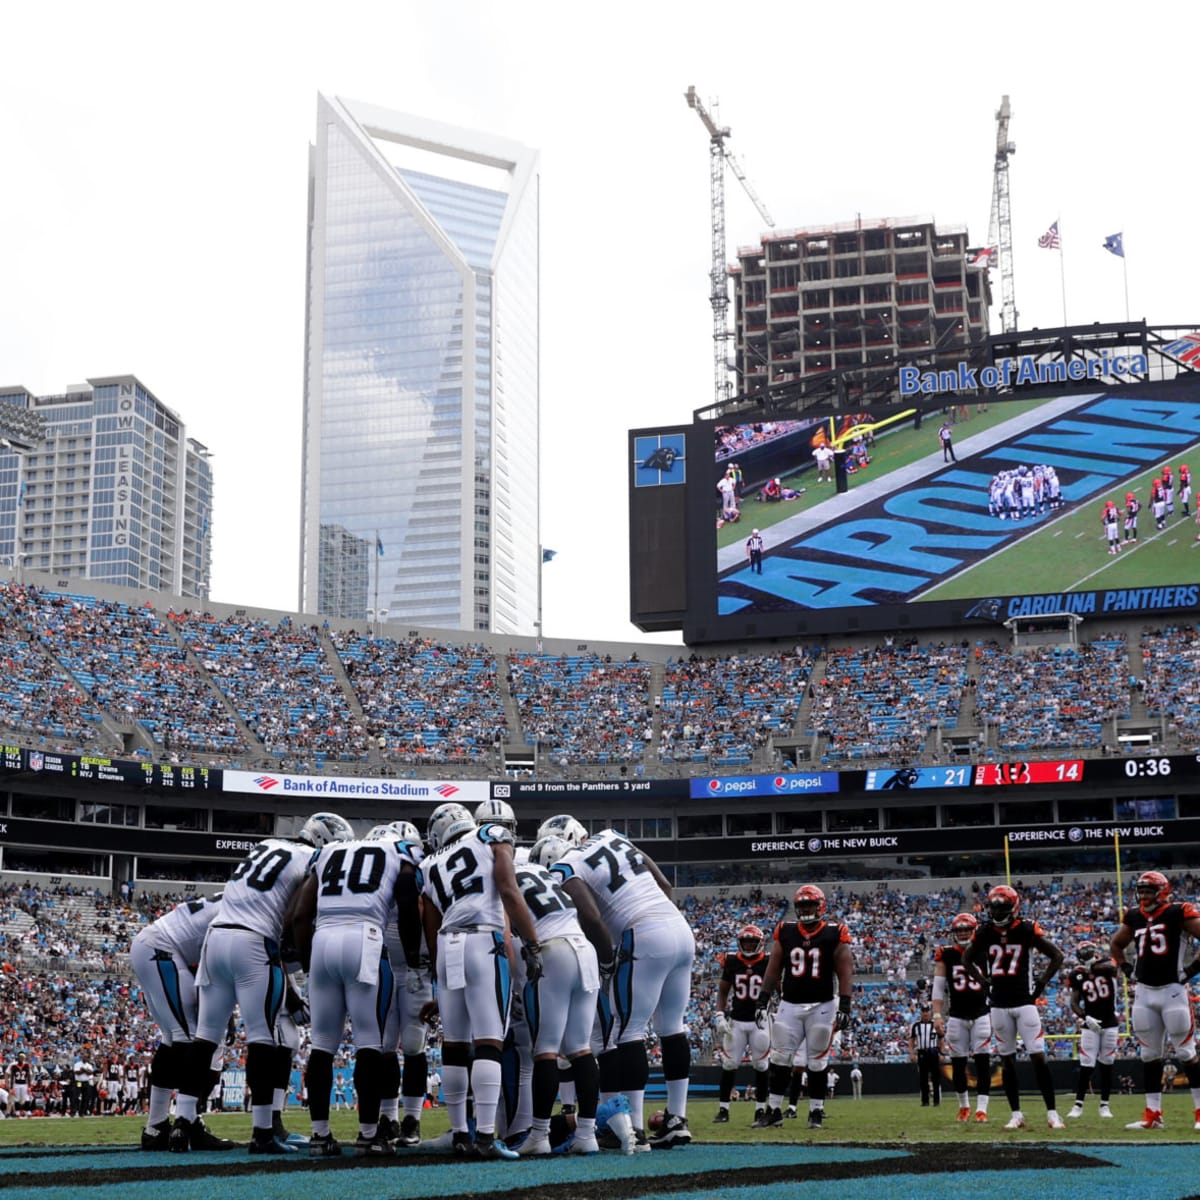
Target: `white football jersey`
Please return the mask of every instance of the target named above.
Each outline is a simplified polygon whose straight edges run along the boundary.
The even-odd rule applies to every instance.
[[[294,890],[303,880],[315,852],[313,848],[302,843],[275,838],[269,838],[258,844],[236,870],[223,891],[220,913],[216,919],[215,924],[245,927],[277,942],[281,937],[284,915]]]
[[[220,901],[203,897],[198,897],[175,906],[139,933],[138,937],[151,947],[176,953],[184,962],[191,964],[198,963],[204,938],[211,923],[221,910]]]
[[[639,850],[622,835],[611,829],[605,829],[587,839],[582,845],[571,850],[550,868],[565,881],[573,877],[581,879],[591,888],[604,923],[615,942],[623,931],[642,921],[681,917],[679,910],[663,892]]]
[[[314,928],[319,929],[334,925],[375,924],[383,931],[395,911],[394,894],[402,863],[409,860],[398,853],[400,843],[374,840],[355,840],[328,844],[320,850],[312,866],[316,879],[317,912]]]
[[[563,888],[560,878],[538,864],[528,863],[515,868],[517,883],[534,920],[538,942],[543,942],[551,938],[581,933],[575,903]]]
[[[401,942],[396,921],[390,918],[385,930],[385,940],[393,970],[401,970],[406,968],[407,964],[406,956]],[[394,848],[404,862],[408,863],[419,870],[421,864],[425,857],[423,844],[406,841],[395,841],[382,843]],[[429,957],[422,924],[420,943],[420,957]]]
[[[514,844],[513,835],[504,826],[487,823],[426,858],[420,866],[418,880],[422,893],[429,897],[442,914],[442,928],[448,929],[473,927],[503,929],[506,923],[503,905],[494,880],[494,846],[501,843]]]

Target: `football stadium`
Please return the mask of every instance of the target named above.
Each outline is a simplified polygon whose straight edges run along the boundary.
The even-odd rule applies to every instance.
[[[714,399],[681,396],[675,422],[627,431],[629,621],[653,642],[542,636],[541,438],[543,292],[538,153],[518,143],[323,94],[308,162],[300,597],[290,611],[208,599],[213,481],[208,449],[133,376],[99,376],[60,395],[0,395],[0,645],[0,1194],[19,1200],[514,1196],[536,1200],[845,1200],[1040,1193],[1055,1198],[1193,1198],[1200,1122],[1200,551],[1200,332],[1196,323],[1153,323],[1126,321],[1069,325],[1058,218],[1037,243],[1058,255],[1062,327],[1017,329],[1008,180],[1008,96],[997,115],[990,244],[930,217],[865,219],[778,231],[693,86],[685,97],[709,136]],[[672,270],[652,246],[662,203],[626,280],[662,358]],[[723,188],[727,162],[772,233],[727,255]],[[588,334],[587,361],[639,378],[576,295],[560,307]],[[582,204],[570,232],[577,288],[603,247]],[[261,288],[240,263],[207,346],[233,336],[236,295]],[[272,405],[212,354],[207,393],[245,391],[245,410]],[[575,418],[572,499],[598,506],[611,498],[587,473]],[[279,372],[263,331],[279,297],[261,289],[254,328],[235,332]],[[834,126],[847,145],[862,137],[841,94]],[[588,189],[616,208],[590,148]],[[259,446],[258,474],[276,473],[274,443]],[[1092,248],[1125,261],[1123,232]],[[282,538],[255,528],[263,564]],[[609,92],[606,135],[627,122]],[[1002,333],[989,332],[993,267]]]
[[[1178,913],[1172,971],[1188,975],[1197,955],[1191,901],[1200,885],[1200,727],[1196,718],[1197,507],[1185,482],[1199,436],[1200,391],[1181,371],[1168,381],[955,396],[955,462],[944,462],[934,431],[949,418],[946,396],[877,398],[848,415],[797,400],[799,416],[775,415],[762,476],[745,478],[739,501],[764,533],[763,574],[748,572],[738,539],[713,526],[723,462],[707,417],[683,433],[631,432],[632,562],[647,562],[644,472],[689,471],[680,627],[718,633],[672,645],[552,641],[387,627],[133,592],[27,572],[0,582],[4,799],[0,920],[6,1117],[0,1126],[5,1191],[13,1196],[100,1194],[332,1194],[350,1187],[378,1196],[467,1195],[514,1187],[523,1195],[701,1196],[770,1188],[780,1196],[864,1195],[883,1180],[902,1197],[1035,1185],[1055,1194],[1186,1196],[1199,1113],[1187,1078],[1197,992],[1184,981],[1189,1027],[1165,1041],[1160,1079],[1145,1081],[1131,1014],[1139,983],[1113,968],[1096,977],[1108,1003],[1108,1062],[1088,1044],[1080,982],[1141,906],[1144,881],[1161,879],[1159,913]],[[264,844],[303,838],[313,811],[340,813],[358,839],[383,822],[411,822],[420,836],[446,802],[489,815],[511,811],[517,847],[537,843],[545,822],[569,813],[589,848],[612,836],[636,874],[651,860],[696,940],[685,1013],[688,1135],[648,1153],[563,1154],[467,1165],[451,1146],[438,1025],[431,1026],[419,1140],[377,1155],[356,1142],[355,1041],[348,1025],[333,1056],[329,1134],[342,1153],[309,1152],[308,1027],[300,1027],[277,1108],[291,1140],[273,1156],[250,1156],[247,1014],[232,1021],[203,1126],[215,1142],[177,1155],[145,1142],[158,1032],[129,956],[135,939],[179,905],[197,907],[256,866]],[[814,1088],[797,1047],[794,1068],[730,1040],[728,970],[754,929],[764,964],[814,888],[824,928],[845,929],[852,991]],[[1037,1036],[1024,1029],[1011,1061],[991,1043],[960,1072],[944,1043],[924,1084],[916,1066],[918,1029],[942,1003],[954,922],[995,929],[994,897],[1009,888],[1035,943]],[[673,1048],[649,1020],[644,1104],[650,1146],[679,1087]],[[497,1120],[519,1136],[518,1066]],[[813,440],[836,449],[831,479],[817,484]],[[1114,553],[1104,518],[1109,498],[1121,510]],[[726,431],[762,425],[741,411],[719,421]],[[755,498],[777,476],[793,498]],[[566,1070],[554,1117],[573,1109]],[[634,578],[632,610],[654,593]],[[844,445],[865,443],[851,472]],[[763,1034],[775,1039],[787,998]]]

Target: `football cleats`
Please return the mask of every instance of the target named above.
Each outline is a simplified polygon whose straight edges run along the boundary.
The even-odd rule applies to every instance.
[[[422,841],[421,834],[415,825],[411,822],[403,820],[398,820],[385,824],[376,825],[368,833],[365,840],[377,841],[384,840],[390,840],[410,842],[420,845]]]
[[[978,920],[974,915],[968,912],[961,912],[954,917],[951,923],[951,938],[954,945],[965,946],[970,943],[978,926]]]
[[[1082,966],[1087,966],[1098,959],[1100,953],[1098,948],[1095,943],[1088,941],[1084,941],[1077,946],[1076,955],[1077,962]]]
[[[1134,887],[1139,909],[1144,914],[1149,916],[1169,901],[1170,885],[1166,877],[1158,871],[1147,871],[1138,878]]]
[[[751,924],[740,929],[737,938],[738,948],[742,955],[748,957],[755,957],[762,952],[765,941],[765,934],[758,926]]]
[[[814,925],[819,922],[826,909],[826,901],[823,891],[814,885],[808,884],[801,886],[795,894],[794,902],[800,925]]]
[[[551,834],[538,839],[530,850],[529,857],[529,862],[548,868],[558,861],[574,847],[564,838],[557,835]]]
[[[517,820],[514,810],[506,801],[498,799],[488,799],[478,805],[474,812],[474,819],[477,825],[492,823],[502,825],[515,835],[517,827]]]
[[[354,835],[353,828],[347,820],[337,814],[326,812],[322,812],[311,815],[296,835],[296,839],[318,849],[333,842],[353,841]]]
[[[1006,885],[999,885],[994,887],[989,891],[987,899],[987,907],[993,924],[1001,928],[1007,927],[1015,919],[1020,903],[1019,895],[1014,889]]]
[[[437,807],[428,819],[426,830],[427,841],[435,852],[468,833],[474,831],[476,824],[470,812],[463,805],[456,802],[447,802]]]
[[[587,829],[575,818],[568,814],[560,814],[551,817],[542,822],[537,832],[538,840],[550,835],[557,836],[564,839],[572,846],[577,846],[587,839],[588,835]]]

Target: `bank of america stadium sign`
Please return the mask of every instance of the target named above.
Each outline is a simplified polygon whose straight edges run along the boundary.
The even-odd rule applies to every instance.
[[[1033,354],[1007,359],[993,365],[975,368],[963,362],[952,368],[924,371],[915,366],[899,367],[899,391],[902,396],[948,393],[1029,385],[1065,384],[1111,378],[1128,381],[1129,377],[1145,377],[1148,372],[1148,357],[1143,354],[1111,354],[1104,350],[1093,357],[1064,360],[1047,360]]]

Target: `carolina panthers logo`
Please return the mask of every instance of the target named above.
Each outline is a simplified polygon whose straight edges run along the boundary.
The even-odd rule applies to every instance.
[[[641,464],[643,469],[657,469],[664,472],[670,472],[678,455],[674,448],[667,446],[660,446],[651,453]]]
[[[988,620],[998,620],[1001,609],[1001,600],[997,598],[981,600],[965,613],[965,618],[980,618]]]

